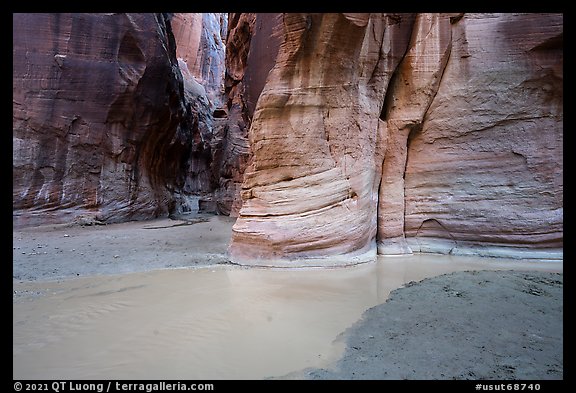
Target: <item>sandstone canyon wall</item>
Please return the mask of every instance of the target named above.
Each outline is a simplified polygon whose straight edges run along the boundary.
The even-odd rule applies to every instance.
[[[282,19],[283,40],[280,46],[275,64],[257,104],[249,135],[253,157],[244,177],[241,211],[233,232],[231,255],[235,262],[279,265],[307,264],[342,264],[366,261],[375,258],[376,219],[382,155],[385,140],[379,118],[387,85],[397,63],[403,55],[410,36],[413,17],[390,18],[386,15],[352,14],[285,14]]]
[[[255,105],[266,81],[268,72],[274,64],[279,41],[272,33],[272,28],[276,25],[279,14],[233,14],[229,16],[225,14],[173,14],[172,23],[177,47],[176,52],[184,80],[185,95],[197,120],[197,127],[193,128],[193,142],[186,180],[182,195],[197,195],[199,211],[236,216],[241,206],[240,192],[244,171],[250,156],[248,132]]]
[[[562,14],[288,14],[13,14],[13,206],[15,227],[85,219],[112,222],[159,217],[193,210],[238,216],[230,247],[231,260],[243,264],[291,266],[343,265],[373,260],[377,254],[394,255],[418,252],[561,258],[563,241],[563,23]]]
[[[189,13],[187,14],[174,14],[171,20],[176,44],[176,54],[183,79],[185,101],[189,103],[193,114],[192,145],[187,164],[188,169],[184,186],[178,196],[182,210],[196,210],[200,212],[219,213],[226,209],[219,208],[215,195],[220,186],[220,158],[225,140],[224,128],[225,124],[220,120],[224,105],[225,45],[227,25],[227,15],[216,13]]]
[[[225,63],[226,67],[225,82],[225,93],[227,100],[219,122],[219,133],[223,138],[217,158],[215,168],[219,182],[215,195],[218,205],[218,212],[237,217],[241,206],[241,188],[244,173],[251,155],[248,135],[255,106],[269,73],[275,62],[280,40],[272,31],[277,24],[280,14],[255,14],[245,13],[239,14],[231,13],[229,19]]]
[[[207,201],[204,211],[222,212],[213,206],[213,196],[219,192],[224,123],[218,125],[215,116],[224,104],[225,40],[227,32],[227,14],[14,14],[13,108],[13,190],[14,226],[78,221],[82,223],[99,222],[115,222],[184,213],[198,208],[198,202]]]
[[[563,244],[563,15],[537,14],[467,14],[452,25],[452,53],[443,73],[442,80],[421,127],[410,136],[405,174],[405,232],[413,251],[438,251],[462,254],[533,256],[559,256]]]
[[[227,32],[227,14],[217,13],[176,13],[170,18],[176,44],[176,57],[184,63],[180,68],[185,68],[206,91],[207,96],[214,107],[222,106],[224,98],[225,52],[225,43]]]
[[[182,81],[175,55],[175,44],[166,14],[13,14],[13,194],[14,226],[69,221],[82,214],[101,221],[113,222],[154,217],[167,214],[175,202],[172,191],[184,182],[182,160],[171,159],[187,155],[191,142],[188,136],[187,111],[183,98]]]
[[[282,39],[276,62],[258,102],[249,134],[252,157],[244,178],[242,194],[243,204],[234,230],[230,251],[233,262],[264,265],[337,265],[372,260],[377,253],[400,254],[416,251],[445,253],[559,258],[562,254],[563,228],[562,135],[563,25],[562,14],[408,14],[284,14],[278,28]]]

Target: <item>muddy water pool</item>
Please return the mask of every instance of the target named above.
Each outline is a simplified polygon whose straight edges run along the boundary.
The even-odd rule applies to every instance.
[[[473,270],[532,270],[562,272],[562,262],[498,259],[419,254],[411,256],[379,258],[377,262],[344,268],[272,269],[225,266],[150,271],[142,273],[85,277],[55,281],[13,282],[13,379],[258,379],[281,376],[306,367],[322,367],[342,355],[345,346],[340,333],[357,321],[366,309],[386,301],[390,292],[409,282],[456,271]]]

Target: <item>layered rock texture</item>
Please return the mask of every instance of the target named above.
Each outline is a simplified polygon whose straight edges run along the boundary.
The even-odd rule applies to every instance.
[[[238,216],[230,247],[231,260],[243,264],[290,266],[343,265],[373,260],[377,254],[392,255],[421,252],[559,258],[563,243],[563,20],[561,14],[250,14],[13,14],[13,202],[15,226],[86,220],[112,222],[150,218],[194,210]]]
[[[284,14],[279,27],[284,35],[276,61],[256,107],[249,135],[253,157],[244,177],[242,210],[234,228],[231,250],[232,259],[240,263],[285,264],[332,264],[360,262],[374,258],[378,194],[385,139],[385,130],[379,119],[387,85],[398,62],[404,54],[410,36],[413,18],[408,16],[397,21],[383,14],[373,18],[368,14],[322,14],[318,15]]]
[[[241,206],[240,192],[244,171],[250,157],[248,131],[256,102],[264,86],[268,72],[274,64],[280,40],[271,33],[278,20],[279,14],[255,14],[245,13],[228,15],[220,14],[174,14],[172,22],[177,48],[177,54],[184,81],[185,95],[195,117],[192,150],[188,165],[189,169],[182,195],[182,206],[186,204],[186,195],[197,195],[199,211],[236,216]]]
[[[114,222],[165,216],[198,209],[198,199],[209,201],[204,211],[218,212],[212,197],[219,190],[224,125],[216,126],[214,118],[224,103],[225,45],[227,14],[14,14],[13,109],[13,201],[15,226],[65,222]]]
[[[83,213],[96,220],[111,222],[154,217],[167,214],[174,204],[173,190],[182,186],[186,170],[179,158],[188,154],[191,144],[188,134],[187,116],[181,78],[175,55],[175,44],[167,16],[162,14],[13,14],[13,205],[15,226],[69,221]]]
[[[435,96],[426,114],[420,130],[409,136],[405,176],[405,234],[413,251],[435,251],[487,255],[554,256],[563,243],[563,15],[467,14],[452,23],[452,51]]]
[[[226,135],[224,131],[226,121],[221,121],[224,110],[225,43],[227,24],[227,15],[217,13],[174,14],[171,20],[175,38],[178,62],[183,78],[185,100],[190,106],[192,113],[192,147],[187,162],[188,169],[184,186],[178,195],[182,211],[191,210],[214,213],[227,212],[226,204],[222,207],[215,198],[215,193],[219,191],[221,180],[221,161]]]
[[[376,254],[404,254],[414,251],[465,254],[547,257],[561,257],[563,233],[562,132],[563,116],[562,91],[563,27],[562,14],[284,14],[277,28],[282,39],[275,64],[257,104],[249,135],[253,157],[245,173],[242,195],[243,201],[230,248],[232,259],[240,263],[267,265],[338,265],[373,260]]]
[[[219,134],[224,138],[218,158],[219,176],[219,183],[215,195],[218,205],[218,210],[222,213],[237,217],[242,203],[240,192],[244,173],[251,155],[248,135],[255,106],[266,81],[269,71],[273,67],[280,42],[279,37],[273,34],[272,30],[278,23],[280,15],[276,14],[252,14],[248,13],[238,14],[229,14],[228,35],[226,50],[226,57],[225,94],[227,98],[226,104],[221,112],[221,117],[218,121],[221,128]]]
[[[197,83],[204,87],[208,98],[214,107],[222,106],[224,95],[223,82],[225,71],[225,41],[227,33],[227,14],[215,13],[176,13],[170,18],[176,44],[176,57],[183,62],[180,68],[187,70],[187,74],[192,75]]]

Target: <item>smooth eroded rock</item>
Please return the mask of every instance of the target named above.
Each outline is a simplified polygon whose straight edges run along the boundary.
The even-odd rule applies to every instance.
[[[379,118],[388,81],[405,51],[413,19],[411,15],[397,15],[375,14],[370,17],[335,14],[283,14],[281,28],[282,40],[276,61],[257,104],[249,134],[252,158],[244,176],[242,191],[243,204],[234,228],[230,251],[233,261],[246,264],[298,266],[350,264],[372,260],[376,254],[376,215],[384,139],[381,131]]]
[[[69,221],[78,214],[92,215],[105,222],[150,218],[168,214],[175,202],[171,192],[183,182],[181,160],[171,159],[183,155],[191,144],[186,125],[186,109],[183,103],[182,79],[176,61],[174,41],[167,16],[162,14],[13,14],[13,194],[14,226]]]
[[[562,258],[563,229],[562,131],[563,117],[562,97],[563,21],[559,14],[282,14],[279,32],[281,43],[275,63],[257,103],[249,133],[251,157],[242,186],[242,205],[229,250],[233,261],[246,264],[291,266],[338,265],[372,260],[377,251],[382,254],[402,254],[414,251],[521,257]]]
[[[563,17],[559,14],[466,14],[452,25],[452,51],[436,94],[427,112],[421,129],[410,135],[405,173],[405,233],[413,251],[502,256],[547,257],[562,258],[563,236]]]

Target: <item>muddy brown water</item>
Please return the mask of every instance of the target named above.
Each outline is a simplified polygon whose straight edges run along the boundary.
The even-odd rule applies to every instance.
[[[341,333],[359,319],[365,310],[385,301],[391,291],[409,282],[456,271],[473,270],[532,270],[562,272],[562,262],[514,260],[419,254],[414,256],[379,258],[378,262],[345,268],[289,269],[270,269],[227,266],[164,270],[119,275],[97,276],[56,281],[14,282],[13,289],[22,296],[15,296],[13,306],[13,379],[258,379],[281,376],[308,367],[323,367],[341,356],[344,349]]]

